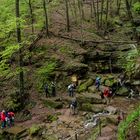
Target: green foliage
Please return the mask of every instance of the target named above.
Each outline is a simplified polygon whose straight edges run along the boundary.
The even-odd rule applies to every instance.
[[[50,62],[52,61],[49,62],[47,63],[43,66],[38,69],[35,74],[35,78],[37,78],[37,87],[39,91],[42,91],[43,90],[46,83],[50,82],[51,78],[52,75],[53,77],[53,73],[54,71],[56,66],[56,62],[52,62],[54,61]]]
[[[61,109],[63,107],[63,103],[61,102],[56,102],[52,100],[44,100],[43,102],[46,107],[54,108],[57,109]]]
[[[56,115],[52,115],[48,114],[47,117],[47,121],[52,122],[57,120],[58,118],[58,116]]]
[[[78,86],[78,92],[82,92],[87,90],[89,86],[91,86],[93,83],[93,79],[88,79],[87,81]]]
[[[119,63],[124,65],[121,66],[125,69],[125,70],[128,76],[131,77],[134,73],[135,75],[136,69],[136,61],[140,54],[140,51],[138,49],[134,48],[135,49],[130,50],[128,53],[123,55]]]
[[[136,2],[135,4],[134,2],[133,8],[134,12],[138,13],[139,15],[140,13],[140,2]]]
[[[14,93],[10,94],[11,95],[7,98],[6,99],[3,104],[4,104],[4,108],[8,109],[6,110],[18,111],[22,109],[22,107],[23,107],[21,102],[20,101],[20,97],[21,97],[19,93],[20,92],[12,92]]]
[[[136,110],[129,115],[127,116],[126,120],[125,120],[119,124],[118,133],[118,140],[125,140],[126,132],[126,131],[131,123],[139,117],[140,117],[140,105]]]
[[[34,136],[38,134],[38,133],[41,129],[40,125],[32,125],[29,129],[29,134],[32,136]]]

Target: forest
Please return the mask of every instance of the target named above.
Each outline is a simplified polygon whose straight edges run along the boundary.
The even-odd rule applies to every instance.
[[[1,121],[0,140],[140,140],[140,0],[0,0],[0,115]]]

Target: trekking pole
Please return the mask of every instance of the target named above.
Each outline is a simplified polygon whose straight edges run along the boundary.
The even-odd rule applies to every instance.
[[[101,137],[101,119],[99,117],[99,134]]]

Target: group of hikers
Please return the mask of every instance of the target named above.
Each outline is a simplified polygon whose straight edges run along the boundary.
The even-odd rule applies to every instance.
[[[14,116],[15,116],[14,112],[9,111],[9,113],[7,110],[7,112],[4,110],[3,109],[1,113],[0,111],[1,126],[1,128],[3,128],[10,127],[14,125]]]
[[[52,81],[50,85],[50,87],[47,83],[45,86],[45,90],[46,98],[48,97],[52,97],[50,96],[55,97],[56,95],[56,84]]]

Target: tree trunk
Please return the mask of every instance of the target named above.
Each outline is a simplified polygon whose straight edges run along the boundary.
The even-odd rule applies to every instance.
[[[104,0],[101,0],[101,12],[100,25],[101,29],[102,27],[102,21],[103,23],[102,19],[103,13],[103,8]]]
[[[69,20],[70,22],[69,17],[69,13],[68,0],[65,0],[65,5],[66,3],[65,7],[66,5],[66,17],[67,27],[66,28],[68,33],[70,30],[70,24]]]
[[[126,4],[127,13],[130,21],[133,23],[133,18],[130,5],[128,0],[125,0]]]
[[[117,0],[117,9],[116,13],[118,16],[120,12],[121,0]]]
[[[108,27],[108,16],[109,4],[109,0],[107,0],[106,3],[106,31]]]
[[[92,0],[92,5],[94,10],[95,20],[96,18],[96,12],[97,14],[95,4],[94,0]]]
[[[45,25],[46,33],[46,37],[50,36],[49,35],[48,24],[48,16],[46,6],[46,0],[43,0],[43,5],[45,18]]]
[[[97,2],[97,27],[99,30],[99,23],[100,25],[99,20],[99,0],[95,1]]]
[[[31,0],[29,0],[29,5],[30,15],[32,27],[32,34],[34,34],[34,22],[33,11],[32,7]]]
[[[19,45],[19,68],[20,66],[19,80],[20,94],[22,97],[24,94],[24,80],[23,65],[23,58],[20,46],[21,44],[21,32],[19,19],[20,17],[19,4],[19,0],[15,0],[15,5],[16,3],[15,7],[16,6],[15,10],[16,8],[16,21],[17,35],[17,41]]]

